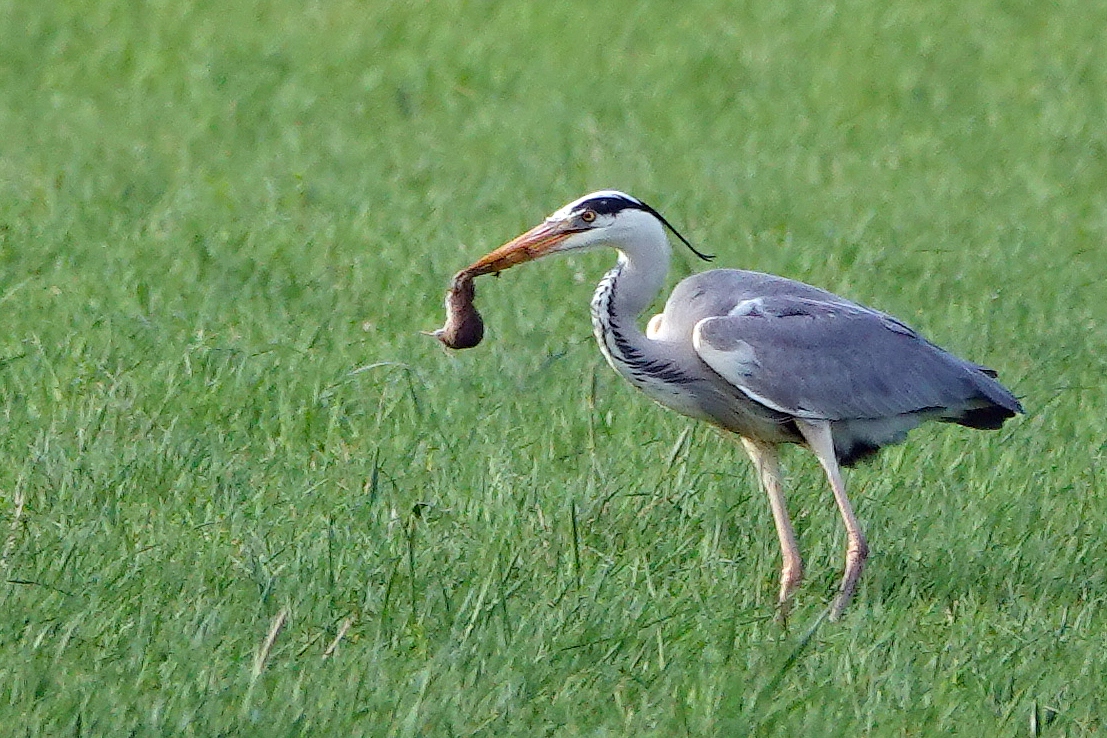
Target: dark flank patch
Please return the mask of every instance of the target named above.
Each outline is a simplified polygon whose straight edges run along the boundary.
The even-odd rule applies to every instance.
[[[844,467],[852,467],[861,462],[873,459],[882,447],[863,440],[857,440],[847,449],[835,449],[839,464]]]

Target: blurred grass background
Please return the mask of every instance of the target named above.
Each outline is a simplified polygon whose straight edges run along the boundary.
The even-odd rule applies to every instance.
[[[1107,617],[1105,443],[1107,164],[1105,2],[695,3],[267,2],[0,2],[0,485],[0,723],[28,735],[939,735],[1099,735],[1104,729]],[[996,435],[929,427],[850,478],[875,553],[847,619],[806,632],[835,588],[845,538],[816,466],[805,454],[790,455],[791,504],[810,572],[790,632],[771,623],[779,555],[768,509],[740,449],[639,397],[605,366],[591,341],[586,301],[611,254],[545,263],[480,287],[489,336],[479,350],[449,355],[417,331],[438,326],[448,276],[570,199],[598,187],[617,187],[648,200],[720,263],[798,277],[899,315],[945,346],[998,369],[1029,411]],[[678,255],[673,281],[699,266]]]

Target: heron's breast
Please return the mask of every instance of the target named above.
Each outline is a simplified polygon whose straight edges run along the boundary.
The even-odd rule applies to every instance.
[[[696,419],[710,421],[712,417],[701,407],[700,398],[691,385],[667,382],[648,376],[638,376],[616,365],[617,370],[627,378],[630,383],[656,402],[683,415]]]

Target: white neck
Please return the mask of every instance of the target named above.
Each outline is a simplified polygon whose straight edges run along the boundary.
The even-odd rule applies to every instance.
[[[620,251],[617,265],[606,274],[597,287],[591,305],[593,329],[601,350],[614,369],[640,387],[651,372],[667,362],[659,345],[648,339],[637,325],[636,318],[649,307],[663,286],[669,265],[670,247],[660,223],[647,215],[631,228],[606,242]]]
[[[670,263],[671,249],[663,227],[653,216],[641,211],[633,211],[622,216],[621,228],[611,236],[607,243],[619,251],[619,265],[605,277],[605,282],[617,272],[618,288],[613,295],[613,304],[610,312],[619,319],[632,322],[648,308],[664,285]]]

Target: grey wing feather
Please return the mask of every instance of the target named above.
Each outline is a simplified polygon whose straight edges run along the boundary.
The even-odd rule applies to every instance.
[[[754,399],[776,410],[802,417],[836,420],[872,419],[927,411],[952,420],[975,408],[997,405],[1013,413],[1019,408],[1016,398],[978,367],[939,348],[893,317],[850,303],[784,295],[760,297],[739,302],[727,315],[700,319],[693,332],[693,344],[698,354],[716,373]]]

